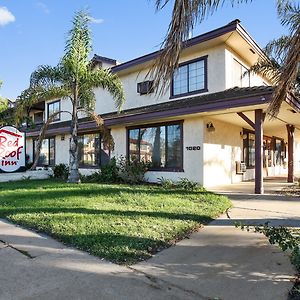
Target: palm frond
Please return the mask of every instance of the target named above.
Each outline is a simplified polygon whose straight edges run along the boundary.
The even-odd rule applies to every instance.
[[[86,85],[90,89],[99,87],[104,89],[108,91],[112,96],[115,102],[115,104],[116,108],[120,111],[125,101],[125,97],[123,87],[121,82],[119,78],[116,74],[111,73],[111,71],[107,69],[99,69],[91,71],[90,71],[85,79]]]
[[[155,61],[146,77],[150,77],[154,79],[154,85],[156,92],[162,95],[169,85],[175,69],[178,67],[180,53],[184,46],[185,41],[188,39],[190,32],[197,22],[202,22],[206,16],[213,14],[216,10],[226,2],[228,2],[232,5],[244,2],[250,2],[253,0],[179,0],[175,0],[172,15],[172,19],[169,25],[167,34],[163,42],[162,42],[160,54]],[[156,9],[159,10],[165,7],[171,0],[156,0]]]
[[[74,79],[78,79],[78,75],[79,76],[86,72],[87,68],[89,64],[89,60],[88,56],[92,49],[91,44],[91,35],[89,27],[90,21],[91,19],[89,15],[86,11],[82,10],[75,14],[73,21],[73,26],[69,33],[66,43],[65,54],[62,60],[62,63],[67,70],[73,75]]]
[[[300,53],[300,22],[298,27],[291,39],[289,46],[289,50],[284,63],[282,69],[273,97],[268,109],[268,113],[272,116],[276,116],[278,113],[282,103],[286,98],[289,93],[299,92],[299,90],[294,92],[294,88],[298,86],[299,88],[299,75]]]
[[[296,3],[295,1],[285,0],[277,0],[277,12],[283,26],[287,26],[292,34],[296,31],[300,23],[300,3]]]
[[[37,86],[46,88],[49,86],[57,85],[61,85],[62,81],[62,71],[60,67],[58,66],[54,67],[47,65],[41,65],[31,74],[30,81],[30,85],[34,88]]]
[[[24,112],[26,111],[36,103],[41,101],[45,101],[52,100],[60,98],[67,97],[70,95],[70,91],[62,87],[53,86],[45,88],[40,85],[32,87],[25,90],[18,97],[17,96],[15,118],[18,125],[24,117]]]

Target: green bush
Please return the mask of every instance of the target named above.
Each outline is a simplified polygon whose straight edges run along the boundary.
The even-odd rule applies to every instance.
[[[55,165],[55,167],[53,169],[53,174],[54,178],[57,178],[66,180],[68,177],[69,173],[69,169],[67,165],[65,164],[57,164],[59,165]]]
[[[187,178],[180,178],[180,179],[177,183],[177,187],[184,190],[190,191],[198,189],[199,187],[198,183],[190,180]]]
[[[107,165],[101,167],[101,173],[100,178],[102,182],[106,182],[113,183],[119,182],[121,179],[119,175],[119,167],[117,163],[117,161],[115,157],[113,157],[109,162]]]
[[[117,163],[119,168],[119,175],[123,182],[135,184],[143,182],[145,173],[149,170],[150,163],[142,161],[136,160],[130,161],[124,157],[122,156],[118,159]]]
[[[167,179],[163,177],[159,177],[161,178],[157,178],[158,182],[158,184],[159,184],[164,188],[168,189],[171,188],[176,187],[176,185],[171,179]]]

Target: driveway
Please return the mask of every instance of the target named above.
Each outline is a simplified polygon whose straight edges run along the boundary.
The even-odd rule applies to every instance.
[[[241,231],[233,226],[233,221],[246,219],[250,222],[263,223],[269,219],[275,224],[288,224],[294,226],[300,226],[300,199],[273,195],[262,196],[234,194],[230,196],[235,206],[221,217],[176,245],[159,253],[150,260],[129,267],[116,265],[96,258],[88,254],[65,246],[48,237],[29,231],[0,220],[0,299],[166,299],[244,299],[269,300],[286,299],[288,292],[291,288],[294,271],[287,254],[283,253],[275,246],[271,246],[263,235]]]

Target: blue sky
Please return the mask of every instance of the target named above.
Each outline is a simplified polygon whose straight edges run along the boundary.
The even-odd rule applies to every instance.
[[[63,53],[66,34],[71,26],[71,21],[75,11],[88,7],[95,21],[92,25],[93,39],[93,53],[117,59],[122,62],[156,50],[166,33],[171,14],[172,5],[168,5],[164,10],[156,13],[154,5],[155,0],[62,0],[0,0],[0,36],[1,40],[0,53],[0,79],[4,82],[0,92],[3,97],[16,98],[28,85],[30,73],[39,65],[44,64],[56,65]],[[239,18],[242,24],[262,47],[271,39],[280,36],[284,31],[277,17],[275,7],[275,0],[254,0],[249,4],[241,4],[233,8],[229,5],[225,5],[216,13],[194,29],[193,36],[224,25],[234,19]]]

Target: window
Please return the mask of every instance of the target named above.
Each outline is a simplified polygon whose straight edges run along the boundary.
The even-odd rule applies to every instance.
[[[40,154],[38,161],[38,166],[54,166],[55,164],[55,138],[47,138],[42,141],[42,144]],[[35,141],[33,141],[33,142],[34,156],[37,144],[37,140]]]
[[[34,117],[33,120],[34,118],[34,123],[36,124],[40,124],[44,122],[44,113],[42,112],[37,112],[39,113],[34,113]]]
[[[285,156],[284,145],[284,141],[282,139],[274,138],[274,165],[278,166],[283,165]]]
[[[243,147],[243,155],[244,159],[243,159],[246,164],[247,168],[254,168],[255,166],[255,136],[254,134],[250,132],[246,132],[245,134],[244,132]]]
[[[86,134],[78,136],[78,153],[79,165],[82,167],[97,167],[105,165],[109,162],[110,158],[110,152],[109,148],[101,139],[99,133],[95,133],[91,134]]]
[[[180,65],[176,71],[174,72],[171,89],[171,95],[173,97],[196,93],[207,91],[207,57],[203,57]]]
[[[140,161],[151,162],[151,170],[159,170],[161,169],[173,171],[181,171],[182,169],[183,152],[182,148],[183,144],[182,137],[182,123],[173,123],[175,124],[159,125],[155,126],[130,129],[128,131],[128,157],[131,161],[136,159]]]
[[[49,103],[48,104],[48,118],[53,114],[60,111],[60,100],[57,101]],[[55,121],[59,121],[60,119],[60,114],[57,114],[53,120]]]
[[[280,139],[280,138],[264,136],[263,139],[263,167],[265,168],[275,166],[280,166],[284,164],[284,160],[286,156],[284,140]],[[247,168],[255,168],[255,135],[253,131],[244,130],[243,139],[243,153],[244,161],[246,164]]]
[[[250,74],[249,70],[237,61],[238,60],[233,59],[233,66],[232,81],[233,87],[249,87],[250,85]]]

